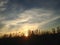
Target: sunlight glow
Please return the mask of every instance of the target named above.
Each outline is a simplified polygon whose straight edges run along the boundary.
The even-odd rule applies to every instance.
[[[28,33],[25,33],[25,37],[28,37]]]
[[[28,31],[31,30],[29,31],[36,30],[37,29],[37,25],[30,24],[26,24],[21,28],[21,32],[25,35],[24,36],[28,37],[29,36]]]

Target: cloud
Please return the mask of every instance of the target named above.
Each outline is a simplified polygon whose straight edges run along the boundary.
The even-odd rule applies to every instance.
[[[53,11],[49,10],[39,9],[30,9],[32,10],[27,10],[21,14],[24,16],[26,16],[26,15],[30,17],[32,17],[27,21],[24,23],[41,23],[43,21],[47,20],[51,18],[53,18]]]
[[[5,9],[6,11],[6,7],[5,7],[8,2],[8,0],[0,0],[0,12],[4,11]]]
[[[20,23],[25,22],[27,21],[31,18],[27,16],[27,17],[23,15],[23,16],[18,15],[21,16],[16,18],[17,19],[12,19],[8,20],[4,19],[5,20],[1,22],[9,25],[16,25],[19,21]]]
[[[9,1],[7,0],[0,0],[0,7],[3,7],[4,5],[5,4]]]
[[[7,0],[3,1],[5,0],[0,0],[0,23],[1,27],[0,25],[0,31],[3,32],[8,32],[12,31],[10,32],[16,31],[16,29],[20,31],[20,29],[24,29],[23,30],[28,27],[28,29],[32,28],[34,27],[35,29],[39,27],[43,27],[43,25],[50,24],[48,23],[53,22],[54,24],[54,20],[56,20],[60,18],[60,12],[59,14],[60,10],[59,5],[60,4],[58,0],[57,1],[51,0],[46,1],[48,0]],[[58,20],[58,22],[59,22],[59,21]],[[31,28],[29,28],[29,27],[30,27]]]
[[[29,10],[26,10],[23,12],[19,14],[17,14],[18,16],[16,18],[16,15],[11,15],[15,17],[12,18],[8,16],[9,18],[7,20],[5,16],[5,18],[1,18],[0,20],[3,25],[4,23],[5,25],[1,30],[5,32],[15,31],[18,30],[16,31],[24,30],[26,28],[28,29],[26,30],[33,29],[38,29],[36,28],[41,27],[46,24],[53,21],[58,19],[59,17],[60,19],[60,16],[59,15],[55,16],[55,14],[53,10],[48,10],[41,8],[43,9],[38,8],[40,9],[34,8],[33,8]],[[2,20],[3,21],[1,21],[1,20]],[[29,28],[27,28],[27,27],[28,27]]]
[[[44,21],[41,23],[40,24],[41,26],[48,23],[58,19],[60,18],[60,16],[56,16],[58,17],[51,18],[50,20]]]
[[[0,8],[2,11],[3,9],[5,10],[4,13],[9,13],[7,14],[14,13],[20,13],[21,9],[23,9],[23,11],[28,10],[34,8],[41,8],[53,10],[59,10],[60,8],[59,4],[60,6],[60,1],[58,0],[57,1],[53,0],[6,0],[1,2],[4,2],[0,4],[1,6],[4,5],[4,7],[2,8]],[[4,9],[5,7],[7,9]],[[7,5],[7,6],[6,7],[6,5]]]

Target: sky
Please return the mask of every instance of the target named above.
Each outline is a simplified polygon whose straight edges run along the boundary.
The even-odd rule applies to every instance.
[[[60,0],[0,0],[0,32],[3,33],[11,32],[20,31],[27,30],[25,31],[30,30],[41,29],[45,29],[45,30],[49,28],[60,26]]]

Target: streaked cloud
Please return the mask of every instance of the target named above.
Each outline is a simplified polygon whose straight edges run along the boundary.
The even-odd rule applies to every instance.
[[[56,19],[57,20],[60,19],[60,10],[59,6],[60,8],[59,4],[60,4],[58,0],[57,1],[51,0],[46,1],[48,0],[0,0],[0,31],[3,32],[13,32],[17,30],[18,31],[23,30],[27,28],[27,30],[31,29],[35,28],[33,29],[41,28],[47,24],[47,25],[51,23],[51,22],[54,23]],[[59,22],[58,20],[57,22]]]
[[[3,31],[4,29],[7,30],[9,32],[9,31],[13,31],[14,30],[15,31],[17,29],[17,30],[21,30],[22,29],[24,30],[25,29],[25,27],[28,29],[27,27],[31,27],[31,28],[29,28],[29,29],[33,29],[32,27],[34,27],[34,28],[37,27],[36,30],[38,27],[42,27],[42,25],[45,25],[46,23],[52,22],[52,21],[57,20],[58,18],[60,18],[60,16],[55,16],[54,11],[53,10],[37,9],[35,7],[34,9],[26,10],[26,11],[24,11],[23,13],[17,14],[18,15],[18,17],[14,19],[7,20],[5,19],[5,21],[3,20],[3,21],[1,21],[3,24],[5,24],[5,27],[2,28]],[[14,26],[12,27],[12,26]],[[26,26],[28,26],[26,27]]]

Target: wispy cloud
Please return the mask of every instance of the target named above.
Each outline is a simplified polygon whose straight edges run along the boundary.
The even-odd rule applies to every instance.
[[[32,0],[34,1],[30,0],[0,0],[0,31],[2,32],[6,32],[15,31],[17,29],[19,32],[21,28],[22,30],[23,28],[23,30],[28,27],[28,29],[32,28],[30,29],[34,28],[35,28],[35,29],[39,27],[43,27],[43,25],[48,24],[46,23],[50,24],[48,23],[53,22],[54,24],[54,20],[56,20],[60,18],[60,10],[59,6],[60,8],[59,3],[60,5],[59,1],[50,0],[46,1],[48,0]],[[59,22],[59,21],[58,20],[58,22]]]
[[[58,16],[53,18],[52,18],[48,20],[44,21],[41,23],[40,24],[41,26],[48,23],[58,19],[60,18],[60,16]]]
[[[8,0],[0,0],[0,12],[4,11],[6,9],[6,5],[8,2]]]
[[[40,9],[38,9],[34,8],[34,9],[27,10],[22,13],[18,14],[17,13],[18,17],[12,20],[13,19],[7,20],[5,18],[5,22],[3,18],[3,21],[1,21],[3,25],[4,24],[6,25],[0,30],[4,31],[6,30],[6,33],[8,30],[8,32],[11,31],[15,31],[17,28],[18,31],[23,30],[26,28],[29,30],[30,29],[37,29],[38,27],[42,27],[42,25],[46,25],[45,24],[53,21],[58,19],[59,17],[60,19],[60,16],[57,15],[56,17],[53,10]],[[2,19],[1,18],[1,20],[2,20]],[[12,26],[13,26],[13,27],[12,28]],[[5,29],[5,30],[4,30],[4,29]]]

